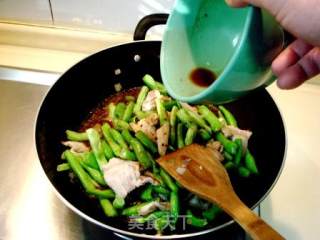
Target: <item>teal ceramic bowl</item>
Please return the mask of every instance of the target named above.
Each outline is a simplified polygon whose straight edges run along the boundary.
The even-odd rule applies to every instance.
[[[161,48],[161,73],[163,81],[171,96],[182,101],[193,103],[210,102],[218,104],[235,100],[253,90],[270,84],[275,78],[272,74],[270,67],[272,61],[284,47],[284,35],[283,31],[274,18],[264,11],[258,8],[250,6],[240,9],[231,8],[222,0],[177,0],[174,9],[169,17]],[[190,73],[198,68],[209,70],[215,74],[216,78],[209,86],[203,87],[191,81]]]

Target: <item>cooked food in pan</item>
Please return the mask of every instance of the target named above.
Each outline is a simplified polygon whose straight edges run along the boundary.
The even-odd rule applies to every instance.
[[[248,142],[252,132],[240,129],[236,119],[230,111],[223,106],[203,105],[190,105],[171,98],[162,84],[154,80],[152,76],[146,74],[143,78],[144,86],[121,91],[108,97],[92,112],[79,129],[66,130],[66,139],[61,142],[66,148],[62,155],[64,162],[58,165],[56,170],[62,173],[69,173],[71,177],[81,184],[88,197],[96,198],[96,204],[99,204],[106,217],[122,217],[128,221],[128,226],[136,224],[152,226],[156,234],[167,233],[174,230],[179,221],[185,221],[186,226],[191,225],[197,228],[203,228],[221,212],[218,207],[198,197],[184,189],[159,166],[155,160],[159,157],[195,142],[212,149],[217,158],[222,161],[226,169],[246,178],[259,174],[254,158],[250,152]],[[183,166],[176,169],[179,174],[183,174],[185,170]]]

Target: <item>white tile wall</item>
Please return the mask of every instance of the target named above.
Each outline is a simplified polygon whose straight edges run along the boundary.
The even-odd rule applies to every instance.
[[[0,20],[12,20],[26,22],[51,24],[52,22],[50,10],[49,0],[0,0]]]
[[[132,33],[137,22],[144,16],[153,13],[168,13],[173,6],[174,0],[99,0],[51,0],[53,13],[54,13],[55,24],[58,25],[74,26],[87,27],[105,30],[107,31],[118,32]]]

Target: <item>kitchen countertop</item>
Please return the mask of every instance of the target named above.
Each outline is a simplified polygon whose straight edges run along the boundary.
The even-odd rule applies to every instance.
[[[73,213],[56,197],[42,170],[36,154],[33,138],[36,113],[43,97],[47,91],[48,87],[43,85],[0,80],[0,129],[1,133],[0,142],[0,183],[1,200],[0,205],[0,239],[89,239],[99,239],[103,236],[104,232]],[[288,135],[287,159],[281,177],[273,190],[261,206],[261,215],[265,219],[282,234],[288,239],[317,239],[320,232],[318,225],[320,214],[320,189],[317,183],[320,175],[319,146],[320,127],[318,123],[320,118],[320,108],[316,106],[320,101],[320,86],[306,84],[296,90],[290,91],[281,91],[274,85],[268,88],[277,103],[283,115]],[[50,85],[54,80],[55,76],[49,76],[46,83]],[[56,225],[51,225],[52,221]]]
[[[273,190],[261,206],[261,216],[287,237],[287,239],[294,240],[302,239],[313,240],[319,239],[320,231],[319,225],[320,213],[320,188],[319,184],[320,172],[320,143],[319,139],[320,133],[320,109],[319,105],[320,101],[320,88],[318,85],[306,84],[294,90],[286,91],[278,89],[274,83],[268,90],[274,98],[278,105],[282,113],[286,127],[288,144],[287,149],[287,156],[284,168],[281,177]]]

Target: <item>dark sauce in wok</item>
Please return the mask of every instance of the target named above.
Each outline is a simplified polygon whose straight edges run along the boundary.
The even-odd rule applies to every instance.
[[[197,68],[193,70],[192,70],[189,77],[192,82],[196,85],[202,87],[207,87],[211,85],[216,79],[217,78],[214,72],[204,68]]]
[[[84,121],[82,123],[80,129],[80,131],[84,131],[89,128],[95,127],[97,125],[102,125],[105,121],[109,122],[112,126],[112,122],[108,120],[108,107],[109,103],[113,103],[112,102],[116,104],[120,102],[124,102],[127,104],[128,101],[126,99],[127,96],[131,96],[135,98],[136,99],[140,91],[140,87],[135,87],[130,89],[116,93],[115,94],[110,96],[105,99],[94,109],[90,112],[88,118]]]

